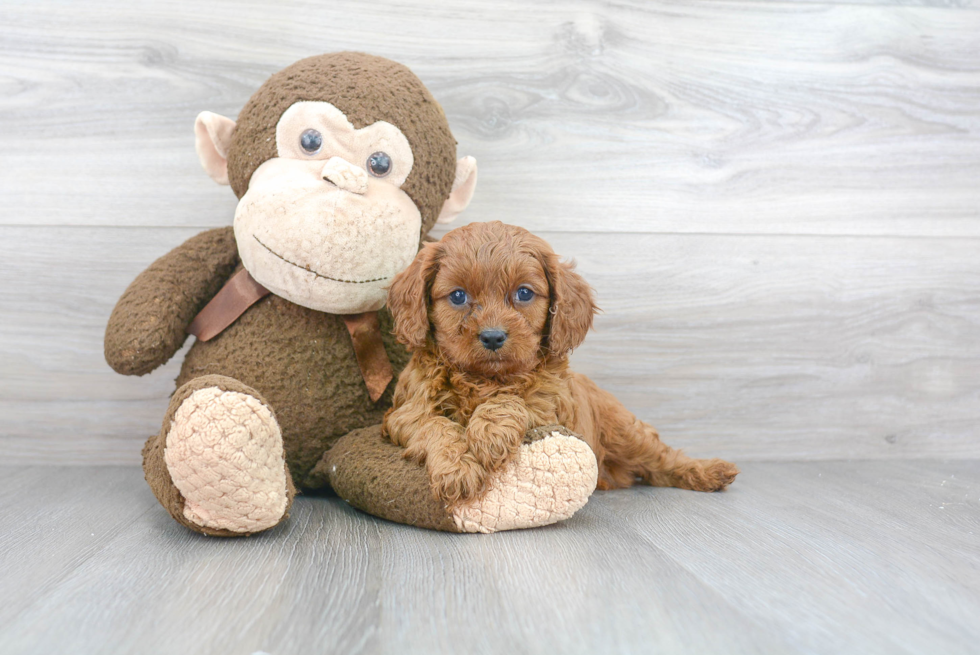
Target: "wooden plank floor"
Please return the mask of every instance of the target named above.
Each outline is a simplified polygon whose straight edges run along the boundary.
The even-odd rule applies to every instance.
[[[490,653],[976,653],[980,631],[980,461],[906,461],[742,462],[743,474],[727,493],[708,495],[649,487],[599,494],[571,521],[551,528],[486,536],[440,534],[388,523],[356,512],[334,497],[301,497],[288,524],[268,534],[243,540],[211,539],[190,533],[173,522],[155,502],[135,467],[30,467],[0,471],[0,504],[5,526],[0,535],[0,653],[161,653]]]

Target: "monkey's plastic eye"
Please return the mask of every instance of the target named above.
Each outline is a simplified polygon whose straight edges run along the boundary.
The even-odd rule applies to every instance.
[[[318,152],[322,146],[323,139],[321,133],[314,129],[307,129],[302,134],[300,138],[300,146],[309,154],[314,154]]]
[[[457,289],[450,293],[448,297],[450,302],[454,305],[459,306],[465,304],[467,300],[467,296],[466,292],[460,289]]]
[[[388,154],[379,151],[370,155],[367,161],[367,169],[374,177],[384,177],[390,172],[392,165],[391,159]]]
[[[515,298],[520,302],[528,302],[534,298],[535,294],[530,288],[522,286],[517,290],[515,294]]]

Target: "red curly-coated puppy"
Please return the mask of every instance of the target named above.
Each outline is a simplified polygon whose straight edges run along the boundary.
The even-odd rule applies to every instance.
[[[434,494],[451,506],[481,497],[491,479],[517,452],[529,428],[560,423],[583,437],[598,458],[600,489],[627,487],[637,482],[703,491],[723,490],[739,473],[735,465],[720,459],[696,460],[663,444],[654,428],[638,420],[610,394],[600,389],[589,379],[568,369],[568,354],[584,340],[596,311],[591,288],[569,263],[562,263],[547,243],[523,228],[494,222],[469,224],[447,233],[440,242],[426,244],[412,264],[394,279],[387,296],[397,336],[414,354],[398,380],[392,407],[384,417],[383,432],[393,442],[406,448],[405,457],[426,464]]]

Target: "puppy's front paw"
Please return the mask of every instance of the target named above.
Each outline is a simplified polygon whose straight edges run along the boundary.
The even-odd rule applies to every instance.
[[[428,465],[433,493],[436,498],[446,503],[448,507],[453,507],[459,504],[479,499],[486,492],[490,475],[475,459],[471,454],[465,453],[455,463],[447,458],[429,458]]]
[[[524,401],[518,397],[506,394],[501,394],[481,404],[474,411],[465,432],[465,441],[469,452],[482,467],[491,473],[498,473],[505,464],[515,458],[528,427],[527,410]]]
[[[427,453],[424,447],[419,443],[410,442],[405,448],[402,457],[416,464],[421,465],[425,464],[427,457]]]

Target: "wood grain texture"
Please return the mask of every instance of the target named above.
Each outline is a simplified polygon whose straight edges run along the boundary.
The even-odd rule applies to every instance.
[[[980,389],[980,270],[974,241],[946,239],[781,237],[770,236],[636,235],[542,233],[562,256],[577,259],[582,273],[596,289],[603,312],[585,343],[573,356],[573,366],[618,396],[635,414],[657,426],[667,442],[699,456],[723,456],[735,459],[860,458],[943,456],[980,457],[977,435]],[[143,379],[116,375],[103,361],[102,337],[111,306],[131,279],[152,260],[194,233],[193,229],[0,227],[0,266],[47,289],[45,297],[36,295],[37,286],[9,287],[0,298],[0,313],[7,318],[0,328],[0,408],[4,416],[0,445],[7,458],[26,463],[134,463],[145,438],[158,430],[182,355]]]
[[[181,357],[144,379],[113,375],[102,359],[102,333],[113,304],[131,279],[157,257],[203,228],[229,224],[235,208],[233,193],[210,182],[195,159],[191,125],[203,108],[233,116],[266,76],[300,57],[326,51],[358,48],[401,60],[417,71],[446,109],[463,153],[480,161],[480,189],[463,221],[501,219],[529,227],[551,240],[562,254],[579,259],[605,311],[574,363],[660,429],[667,440],[696,454],[761,459],[980,456],[980,278],[980,12],[958,1],[804,2],[518,2],[418,2],[152,2],[5,2],[0,8],[0,406],[0,451],[13,463],[133,463],[146,436],[157,431]]]
[[[463,153],[481,161],[480,188],[467,221],[504,217],[537,230],[644,232],[980,236],[980,111],[980,13],[947,7],[753,2],[497,2],[491,10],[476,0],[448,3],[264,2],[132,2],[98,3],[7,2],[0,9],[0,120],[3,124],[0,224],[14,225],[214,226],[226,223],[234,205],[230,192],[214,188],[195,160],[191,125],[203,108],[234,116],[266,76],[298,58],[327,50],[360,49],[399,59],[417,71],[446,109]]]
[[[804,652],[968,653],[975,650],[980,626],[975,620],[980,590],[980,462],[919,462],[829,462],[816,465],[793,463],[745,466],[734,493],[704,503],[671,490],[641,489],[632,497],[607,493],[601,497],[619,525],[625,524],[669,553],[672,558],[769,631],[785,635]],[[657,509],[642,501],[669,495]],[[697,537],[686,531],[695,526]]]
[[[0,631],[36,601],[52,590],[121,533],[125,532],[147,512],[161,509],[154,498],[138,489],[135,484],[142,481],[133,470],[111,470],[107,475],[87,467],[5,469],[0,487],[0,514],[4,519],[4,527],[0,534],[0,568],[3,572],[0,582]]]
[[[748,463],[732,489],[719,495],[645,488],[598,493],[573,520],[549,528],[492,535],[454,535],[417,530],[359,514],[336,498],[298,497],[290,522],[268,534],[241,540],[210,539],[190,533],[172,521],[150,496],[136,467],[5,469],[0,476],[0,505],[9,524],[25,526],[1,537],[0,574],[0,650],[6,654],[49,652],[265,653],[321,652],[354,653],[550,653],[645,652],[670,653],[972,653],[980,633],[975,617],[980,610],[980,462],[877,462]]]

